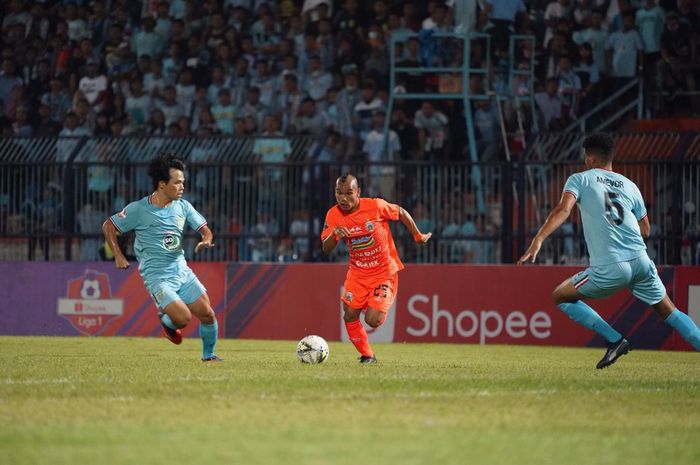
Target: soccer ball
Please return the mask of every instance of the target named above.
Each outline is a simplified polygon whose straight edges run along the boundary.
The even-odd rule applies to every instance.
[[[326,360],[329,356],[329,348],[327,342],[322,337],[314,335],[309,335],[300,340],[296,349],[297,357],[302,363],[313,364],[319,364]]]

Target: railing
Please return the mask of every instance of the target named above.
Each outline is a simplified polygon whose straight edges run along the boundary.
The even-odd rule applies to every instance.
[[[595,132],[602,131],[606,129],[625,115],[632,110],[635,110],[637,119],[642,119],[643,115],[643,80],[635,77],[625,84],[603,100],[590,110],[579,117],[561,132],[566,132],[577,131],[583,133],[588,131]],[[589,121],[596,118],[600,120],[592,129]],[[603,114],[603,110],[614,111],[612,115]]]
[[[307,155],[313,145],[308,139],[289,140],[291,151],[285,163],[263,163],[252,158],[256,140],[217,139],[148,140],[127,138],[75,140],[68,161],[60,162],[56,158],[61,140],[0,139],[0,260],[94,260],[110,257],[102,240],[101,223],[111,214],[150,192],[151,186],[145,171],[149,158],[167,146],[187,159],[187,197],[205,216],[215,234],[217,247],[191,259],[249,261],[326,261],[320,249],[319,233],[327,209],[334,204],[333,183],[339,174],[350,171],[359,177],[364,196],[379,195],[410,210],[422,229],[434,231],[434,239],[425,247],[416,246],[400,223],[392,226],[402,258],[407,262],[438,263],[511,263],[519,256],[551,208],[558,202],[564,182],[571,173],[584,169],[579,159],[548,161],[547,141],[557,146],[554,136],[529,145],[539,147],[539,156],[507,163],[453,163],[401,162],[384,164],[314,163]],[[676,141],[671,151],[659,149],[663,157],[630,158],[628,154],[637,152],[634,141],[643,137],[645,146],[655,146],[650,135],[618,135],[619,161],[614,167],[637,183],[648,204],[650,220],[653,226],[649,252],[659,264],[698,263],[698,206],[700,202],[700,135],[693,133],[657,136],[663,141]],[[584,263],[586,255],[578,211],[545,246],[540,260],[553,263]],[[484,195],[484,210],[480,208],[472,176],[477,166]],[[346,251],[341,247],[331,260],[344,260]],[[195,238],[193,234],[184,246],[190,256]],[[128,234],[125,246],[130,251]]]

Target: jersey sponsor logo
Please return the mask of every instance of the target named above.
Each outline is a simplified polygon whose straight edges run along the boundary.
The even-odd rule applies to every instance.
[[[349,230],[348,230],[350,234],[361,233],[363,229],[357,226],[354,226],[350,227]]]
[[[369,250],[355,251],[351,252],[351,257],[355,258],[366,257],[372,257],[381,252],[384,249],[381,247],[376,247],[376,248]]]
[[[86,335],[96,335],[103,331],[111,321],[123,314],[123,300],[112,298],[109,278],[107,274],[91,270],[85,270],[84,275],[68,281],[67,288],[67,297],[58,299],[57,306],[57,313],[68,320],[79,333]]]
[[[120,211],[117,215],[120,218],[125,218],[127,216],[127,212],[126,207]]]
[[[171,251],[176,251],[180,250],[181,242],[179,235],[171,232],[165,235],[163,239],[163,245],[166,250]]]
[[[370,235],[364,236],[350,239],[350,247],[352,251],[364,250],[375,246],[374,238]]]
[[[379,260],[365,261],[356,260],[354,265],[360,268],[371,268],[379,266]]]

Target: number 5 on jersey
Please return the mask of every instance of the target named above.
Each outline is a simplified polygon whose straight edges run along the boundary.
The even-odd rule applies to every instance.
[[[618,193],[610,192],[605,192],[605,215],[608,222],[613,226],[622,224],[624,217],[624,211],[622,205],[614,200],[620,195]],[[615,214],[613,213],[613,209],[615,210]]]

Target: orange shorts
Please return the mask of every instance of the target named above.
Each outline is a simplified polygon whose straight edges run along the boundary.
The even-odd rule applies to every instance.
[[[394,303],[398,289],[398,272],[391,276],[387,276],[361,280],[353,279],[346,279],[344,284],[345,290],[342,299],[343,302],[353,309],[358,309],[362,310],[370,308],[386,313]]]

